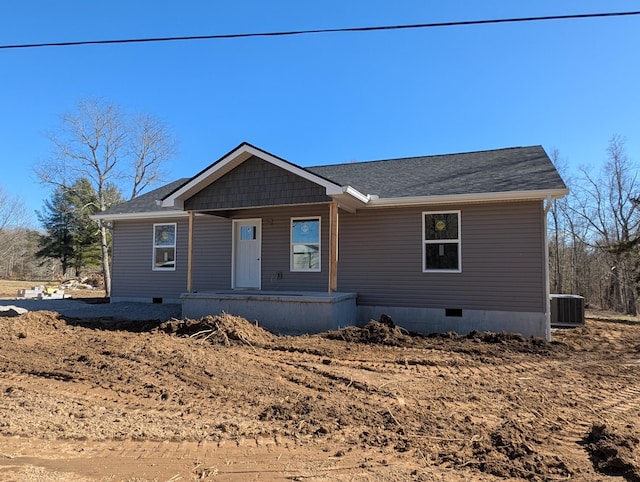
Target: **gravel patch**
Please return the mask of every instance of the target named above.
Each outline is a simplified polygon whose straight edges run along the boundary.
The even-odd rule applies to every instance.
[[[29,311],[38,311],[43,310],[56,312],[63,316],[73,318],[111,318],[142,321],[153,320],[165,321],[174,318],[181,318],[181,304],[157,304],[137,302],[93,303],[88,303],[78,299],[41,300],[37,299],[1,299],[0,306],[14,306],[23,308]]]

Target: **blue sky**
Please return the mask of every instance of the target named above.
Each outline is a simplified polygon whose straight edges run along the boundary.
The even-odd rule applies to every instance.
[[[627,137],[627,152],[632,159],[640,162],[640,16],[360,33],[318,34],[303,36],[0,50],[0,184],[7,192],[20,195],[33,212],[51,192],[38,184],[33,173],[34,163],[49,156],[50,146],[42,134],[59,126],[59,114],[71,111],[82,98],[99,97],[132,111],[148,112],[163,120],[179,142],[179,153],[167,167],[170,179],[192,176],[244,140],[301,166],[542,144],[549,153],[556,148],[571,167],[603,164],[608,141],[614,134]],[[469,1],[307,0],[220,0],[216,1],[114,0],[107,2],[24,0],[0,5],[0,44],[199,35],[402,24],[639,10],[637,1],[587,0],[573,1],[541,0],[529,2],[501,0]]]

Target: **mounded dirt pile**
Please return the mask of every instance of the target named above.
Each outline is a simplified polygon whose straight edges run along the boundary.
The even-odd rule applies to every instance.
[[[196,339],[213,344],[230,346],[233,342],[262,347],[274,339],[274,335],[243,318],[225,313],[214,316],[207,316],[197,320],[190,319],[172,320],[162,323],[157,329],[169,334]]]
[[[630,482],[640,482],[640,435],[624,429],[613,430],[604,424],[594,424],[585,441],[586,448],[589,453],[595,469],[604,474],[614,476],[620,476]]]
[[[64,320],[60,318],[58,313],[46,311],[36,311],[34,312],[28,312],[18,317],[10,318],[3,318],[2,329],[7,337],[22,339],[29,337],[37,337],[50,334],[52,331],[63,330],[67,329],[67,324]]]
[[[537,435],[534,429],[523,424],[517,420],[507,420],[497,428],[489,432],[488,436],[474,442],[471,449],[471,455],[468,459],[473,460],[472,465],[482,472],[505,478],[520,478],[537,481],[563,479],[567,479],[573,475],[573,471],[557,455],[544,453],[544,440]]]
[[[389,316],[383,314],[379,321],[372,320],[363,327],[350,326],[343,329],[325,332],[317,335],[332,340],[339,340],[355,343],[404,347],[444,348],[461,352],[474,353],[491,352],[496,350],[489,345],[495,345],[501,351],[532,353],[546,355],[550,354],[551,350],[562,351],[561,343],[550,343],[541,338],[528,337],[515,333],[499,332],[501,333],[473,331],[469,334],[463,335],[453,332],[432,334],[427,336],[411,332],[401,327],[397,326]]]
[[[378,344],[390,346],[407,346],[413,344],[412,336],[408,331],[397,326],[389,316],[383,314],[379,321],[372,320],[363,327],[350,326],[343,329],[329,331],[323,334],[325,338],[333,340],[341,340],[349,342],[372,344]]]
[[[527,353],[548,354],[552,348],[556,351],[559,351],[560,343],[550,343],[543,338],[533,337],[526,337],[520,334],[514,333],[510,333],[503,331],[498,333],[494,332],[483,332],[473,331],[467,335],[457,337],[460,340],[467,340],[478,343],[495,344],[501,346],[502,349]]]

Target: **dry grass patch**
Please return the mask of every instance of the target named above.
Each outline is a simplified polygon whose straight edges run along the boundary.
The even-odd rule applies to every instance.
[[[0,280],[0,299],[16,299],[17,291],[21,289],[28,289],[34,286],[38,286],[42,285],[48,288],[59,288],[61,284],[56,281],[46,280],[25,281],[17,280]],[[102,289],[65,289],[65,294],[70,296],[72,298],[100,298],[105,297],[105,291]]]

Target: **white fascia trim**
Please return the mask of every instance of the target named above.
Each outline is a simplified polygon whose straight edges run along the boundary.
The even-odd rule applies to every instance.
[[[497,193],[465,194],[446,195],[436,196],[425,196],[394,198],[384,198],[376,199],[372,197],[368,202],[366,207],[405,206],[431,204],[448,204],[490,202],[518,201],[525,200],[543,200],[549,198],[558,199],[563,197],[569,193],[568,189],[550,190],[516,191],[511,192]]]
[[[98,220],[102,219],[103,221],[124,220],[154,219],[174,218],[187,217],[189,212],[172,210],[170,211],[164,211],[142,212],[131,213],[109,214],[104,215],[96,214],[88,216],[93,220]]]
[[[371,200],[371,196],[363,194],[349,185],[342,187],[342,193],[347,194],[355,198],[359,201],[365,204],[367,203]]]
[[[272,164],[319,185],[325,187],[327,196],[342,194],[342,187],[310,172],[275,157],[250,145],[243,145],[215,163],[202,173],[162,201],[162,207],[176,208],[180,209],[184,208],[184,199],[188,198],[233,169],[252,156],[255,156]]]

